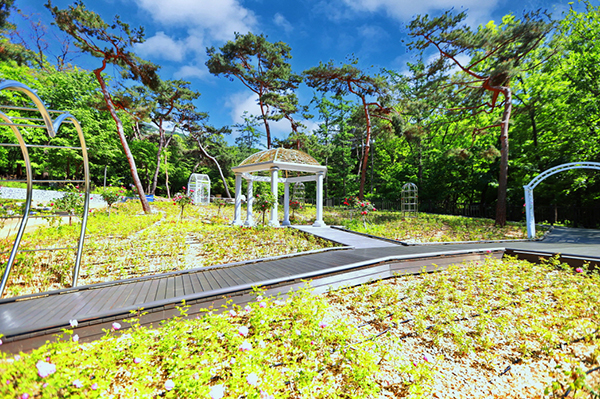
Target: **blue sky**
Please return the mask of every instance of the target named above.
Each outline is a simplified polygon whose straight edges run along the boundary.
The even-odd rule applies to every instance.
[[[258,114],[255,95],[238,82],[210,75],[206,66],[206,46],[220,47],[237,32],[265,33],[270,41],[283,41],[291,46],[292,68],[298,73],[323,61],[343,62],[351,54],[359,59],[359,66],[376,74],[382,67],[402,71],[411,57],[402,41],[406,36],[406,24],[417,14],[437,15],[450,8],[469,13],[468,22],[474,26],[486,23],[490,20],[500,21],[503,15],[510,13],[520,16],[524,10],[548,9],[556,17],[569,8],[567,0],[287,0],[84,0],[87,8],[100,14],[106,22],[111,22],[116,14],[132,26],[144,26],[147,41],[136,49],[137,54],[162,66],[160,72],[162,79],[182,79],[191,81],[193,89],[203,93],[196,104],[199,109],[210,113],[210,122],[216,126],[231,125],[240,121],[244,110]],[[14,4],[27,14],[37,13],[44,23],[50,24],[50,13],[42,6],[47,0],[16,0]],[[285,120],[275,124],[272,128],[276,137],[286,137],[290,130],[289,123]],[[98,61],[80,56],[73,64],[89,69],[99,67]],[[305,86],[299,90],[300,103],[307,104],[312,99],[313,91]],[[74,2],[66,0],[53,0],[54,5],[65,8]],[[305,121],[309,129],[316,126],[315,121]],[[233,141],[235,133],[227,141]]]

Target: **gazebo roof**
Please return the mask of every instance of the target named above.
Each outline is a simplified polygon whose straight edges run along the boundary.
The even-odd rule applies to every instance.
[[[254,154],[245,159],[239,166],[232,168],[233,172],[249,172],[265,170],[269,170],[275,166],[282,170],[289,170],[313,173],[322,172],[326,172],[326,167],[321,165],[311,156],[301,151],[282,148],[275,148],[262,151]]]

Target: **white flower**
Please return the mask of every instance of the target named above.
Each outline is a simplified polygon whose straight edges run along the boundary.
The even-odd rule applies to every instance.
[[[225,391],[225,387],[222,385],[216,385],[212,387],[211,388],[209,393],[211,398],[212,399],[222,399],[224,395]]]
[[[56,366],[53,364],[41,360],[37,362],[36,367],[38,370],[38,375],[42,378],[44,378],[53,373],[56,372]]]
[[[256,386],[258,382],[258,377],[256,373],[252,372],[246,378],[247,383],[252,386]]]
[[[252,347],[251,343],[246,340],[245,339],[241,345],[240,344],[239,350],[243,352],[252,350]]]
[[[76,328],[78,325],[78,321],[75,319],[71,319],[73,320],[69,320],[70,325],[72,328]]]
[[[248,335],[249,331],[249,330],[246,326],[242,326],[238,328],[238,333],[242,336],[246,337]]]
[[[131,335],[129,334],[122,334],[118,339],[117,337],[117,342],[121,342],[121,341],[130,339],[131,337]],[[114,328],[117,329],[119,328]]]
[[[78,334],[74,334],[72,338],[73,342],[77,342],[79,341],[79,337]]]
[[[114,330],[118,330],[122,327],[121,326],[118,322],[114,322],[112,325],[112,327]]]
[[[172,390],[175,386],[175,383],[170,379],[166,381],[164,385],[165,389],[168,391]]]

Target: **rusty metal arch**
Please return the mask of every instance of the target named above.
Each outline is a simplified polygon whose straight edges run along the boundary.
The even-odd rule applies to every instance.
[[[35,108],[12,106],[2,106],[3,109],[26,111],[38,111],[42,117],[43,125],[39,125],[24,123],[15,123],[13,119],[22,120],[40,120],[35,118],[11,117],[0,111],[0,126],[8,126],[15,135],[18,144],[10,143],[0,143],[0,146],[11,147],[19,146],[25,162],[26,178],[26,198],[23,216],[0,284],[0,298],[2,297],[8,281],[11,269],[15,261],[20,243],[28,221],[31,207],[33,183],[69,182],[74,183],[83,183],[85,188],[84,205],[81,227],[77,248],[75,265],[72,276],[72,286],[76,287],[78,278],[89,209],[90,184],[89,175],[89,166],[87,150],[83,133],[80,125],[76,118],[69,113],[47,109],[43,102],[31,88],[19,82],[8,80],[0,83],[0,91],[5,90],[17,91],[26,95],[34,104]],[[81,150],[84,168],[84,180],[55,180],[33,181],[32,176],[32,171],[28,148],[37,148],[60,149],[68,149]],[[72,123],[77,132],[81,147],[69,147],[49,145],[32,145],[26,143],[19,128],[24,127],[45,128],[50,138],[54,138],[63,123]],[[59,113],[56,118],[52,121],[51,113]]]
[[[535,228],[534,203],[533,196],[533,189],[546,178],[550,176],[567,170],[578,169],[589,169],[600,170],[600,163],[583,161],[584,162],[575,162],[563,164],[553,167],[541,173],[529,182],[527,185],[523,186],[525,195],[524,194],[526,213],[526,221],[528,238],[535,238],[536,231]]]

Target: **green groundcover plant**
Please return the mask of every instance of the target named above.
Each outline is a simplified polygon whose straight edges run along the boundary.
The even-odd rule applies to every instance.
[[[328,317],[325,298],[312,296],[307,290],[298,290],[284,300],[262,297],[258,291],[256,299],[243,308],[230,306],[223,315],[207,309],[203,317],[192,320],[177,318],[164,322],[159,330],[140,327],[135,317],[129,320],[131,328],[123,332],[121,323],[115,323],[101,340],[88,344],[79,343],[76,320],[71,320],[72,329],[65,330],[63,340],[45,345],[28,355],[22,354],[9,359],[3,354],[0,363],[0,398],[60,397],[85,398],[121,397],[212,398],[332,398],[367,397],[378,391],[373,377],[376,366],[375,358],[370,350],[372,342],[354,342],[355,329],[345,321]],[[180,312],[185,316],[187,307],[183,307]]]
[[[190,307],[182,306],[181,316],[164,322],[156,330],[140,326],[137,313],[125,323],[115,323],[101,340],[84,344],[79,342],[77,322],[73,320],[60,341],[47,344],[31,353],[16,356],[0,355],[0,398],[104,397],[129,398],[147,397],[216,398],[357,398],[396,397],[419,398],[441,397],[459,387],[456,382],[446,382],[449,374],[480,375],[486,386],[499,389],[487,382],[493,379],[510,379],[502,370],[508,365],[529,365],[543,371],[535,377],[542,386],[535,391],[522,392],[507,381],[508,391],[498,392],[499,397],[556,397],[583,398],[594,397],[600,387],[598,375],[588,372],[599,367],[600,275],[586,266],[572,268],[555,260],[537,265],[514,259],[487,258],[483,261],[451,266],[444,270],[412,276],[402,276],[353,287],[333,290],[322,296],[309,293],[310,287],[293,292],[286,298],[263,297],[262,291],[255,290],[255,299],[242,307],[228,303],[223,309],[204,309],[200,318],[184,319]],[[462,385],[466,397],[472,393],[472,384]]]

